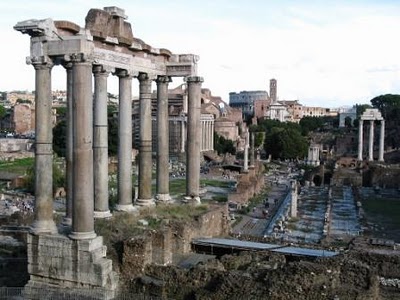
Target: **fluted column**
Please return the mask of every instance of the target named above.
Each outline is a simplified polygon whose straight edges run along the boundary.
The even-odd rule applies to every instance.
[[[200,122],[201,96],[201,84],[203,81],[203,77],[191,76],[186,78],[188,94],[188,110],[187,133],[187,138],[186,177],[187,184],[186,191],[187,196],[200,203],[199,191],[200,175],[200,168],[201,126]]]
[[[119,79],[119,104],[118,133],[119,137],[118,152],[118,203],[115,210],[122,211],[133,211],[137,210],[133,207],[132,200],[132,124],[132,76],[125,70],[120,70],[115,73]]]
[[[107,108],[107,79],[109,74],[100,64],[93,67],[95,91],[94,92],[94,106],[93,129],[93,138],[94,182],[94,218],[105,218],[112,217],[109,208],[108,195],[108,131]]]
[[[380,134],[379,151],[379,155],[378,160],[382,162],[384,161],[384,148],[385,130],[385,120],[381,120],[380,130]]]
[[[139,164],[139,194],[137,202],[138,206],[147,206],[154,205],[154,201],[152,198],[151,183],[152,185],[152,130],[151,107],[151,80],[148,74],[144,73],[140,73],[138,77],[139,83],[140,122],[139,153],[140,157]]]
[[[168,83],[172,80],[167,76],[159,76],[157,79],[157,183],[157,193],[156,197],[158,201],[170,201],[171,199],[169,192],[169,128],[168,105]]]
[[[35,234],[48,233],[57,233],[57,229],[53,219],[53,194],[52,185],[53,181],[52,162],[53,157],[52,148],[52,108],[51,85],[51,71],[53,64],[51,60],[47,57],[37,57],[32,64],[35,69],[35,118],[36,122],[35,129],[35,198],[34,221],[31,227],[31,231]]]
[[[92,146],[93,130],[93,108],[92,85],[92,62],[87,60],[83,54],[72,56],[73,68],[73,99],[74,103],[73,108],[73,165],[74,172],[73,177],[73,204],[72,231],[69,238],[80,240],[95,238],[93,213],[94,209],[93,184],[93,150]]]
[[[361,161],[363,160],[363,127],[363,121],[364,120],[360,119],[359,123],[359,127],[358,144],[358,160]]]
[[[249,141],[249,132],[250,131],[246,130],[245,136],[245,140],[244,157],[244,165],[243,170],[244,172],[248,172],[248,157]]]
[[[373,151],[374,135],[374,120],[371,120],[370,123],[369,141],[369,161],[373,161]]]
[[[72,225],[73,196],[73,101],[73,86],[72,63],[70,62],[63,63],[66,70],[67,77],[66,84],[67,109],[66,116],[67,121],[66,124],[66,187],[66,214],[63,220],[63,224],[68,226]]]

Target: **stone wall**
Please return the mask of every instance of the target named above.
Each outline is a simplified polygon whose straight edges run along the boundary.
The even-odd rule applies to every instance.
[[[118,278],[116,274],[112,270],[112,261],[106,258],[106,248],[103,244],[103,239],[99,236],[93,239],[87,240],[72,240],[63,235],[36,235],[28,234],[27,244],[28,256],[28,272],[30,275],[30,280],[27,287],[31,289],[36,289],[39,287],[45,288],[49,286],[55,286],[63,288],[86,288],[103,289],[106,293],[116,289]]]
[[[0,152],[19,152],[30,151],[32,147],[33,143],[33,140],[27,139],[23,139],[5,138],[1,138],[0,141]]]
[[[255,168],[250,168],[248,173],[243,173],[238,176],[238,180],[237,185],[236,192],[232,193],[228,195],[228,202],[234,202],[242,205],[247,204],[250,199],[260,192],[263,187],[265,182],[263,173],[264,167],[261,162],[256,162]]]
[[[227,205],[216,205],[204,214],[189,222],[179,221],[167,221],[157,230],[149,230],[145,235],[133,237],[123,242],[121,273],[121,277],[126,280],[142,273],[148,264],[167,265],[179,262],[182,257],[191,252],[191,242],[194,238],[205,237],[225,236],[229,234],[230,228],[228,217]]]

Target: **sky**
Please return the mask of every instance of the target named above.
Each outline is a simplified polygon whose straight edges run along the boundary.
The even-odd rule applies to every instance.
[[[0,91],[23,90],[34,90],[34,69],[24,62],[29,53],[29,36],[13,30],[13,26],[19,21],[30,19],[40,19],[69,20],[83,27],[86,14],[90,8],[102,8],[106,6],[116,6],[124,9],[133,30],[133,35],[156,48],[166,48],[175,53],[190,53],[199,55],[199,76],[204,77],[203,87],[211,90],[212,94],[229,102],[229,92],[260,90],[269,91],[269,79],[277,78],[279,100],[299,100],[301,104],[309,106],[336,107],[368,103],[373,97],[383,94],[400,94],[400,0],[376,0],[328,0],[320,1],[294,0],[205,0],[199,1],[185,0],[117,0],[113,1],[93,0],[20,0],[15,1],[3,1],[0,5],[0,34],[2,41],[0,48],[0,59],[3,71],[0,80]],[[65,90],[65,71],[61,66],[53,68],[52,89]],[[109,78],[109,92],[118,94],[118,82],[115,76]],[[174,79],[170,86],[175,86],[182,83],[182,79]],[[138,93],[138,83],[133,83],[133,95]]]

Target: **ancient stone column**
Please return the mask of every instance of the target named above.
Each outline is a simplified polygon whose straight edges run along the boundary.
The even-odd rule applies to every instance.
[[[249,141],[249,132],[247,129],[245,135],[245,139],[244,156],[244,163],[243,172],[248,172],[248,157]]]
[[[186,169],[186,182],[187,180],[186,192],[187,196],[200,203],[199,191],[200,177],[200,158],[201,136],[200,110],[201,108],[201,84],[203,81],[203,77],[191,76],[186,78],[188,94],[188,110],[187,133],[187,146]]]
[[[293,218],[297,217],[297,204],[298,200],[297,187],[297,181],[295,180],[291,180],[290,183],[291,191],[290,189],[291,197],[290,216],[291,217]]]
[[[72,64],[71,62],[67,62],[63,64],[67,74],[66,91],[67,105],[66,120],[67,118],[66,130],[66,192],[66,214],[63,220],[63,224],[67,226],[72,226],[73,188],[73,102],[73,85]]]
[[[31,231],[35,234],[48,233],[57,233],[57,229],[53,219],[53,176],[52,167],[53,161],[52,138],[52,107],[51,84],[51,71],[53,64],[51,60],[47,57],[37,57],[32,63],[35,69],[35,118],[36,122],[35,129],[35,198],[34,221],[31,227]]]
[[[125,70],[120,70],[115,73],[119,78],[119,106],[118,129],[119,140],[118,149],[118,203],[116,206],[116,210],[121,211],[128,211],[126,212],[136,211],[132,203],[132,76]]]
[[[151,184],[152,186],[152,130],[151,107],[151,80],[148,74],[144,73],[140,73],[138,77],[139,83],[140,126],[139,149],[140,160],[139,161],[139,193],[137,203],[140,206],[147,206],[154,205],[154,201],[152,198]]]
[[[156,199],[162,202],[171,200],[169,193],[169,127],[168,104],[168,83],[172,80],[167,76],[159,76],[157,79],[157,150],[157,182]]]
[[[363,160],[363,155],[362,157],[363,151],[363,121],[361,118],[359,121],[359,128],[358,145],[358,160],[361,161]]]
[[[211,150],[214,150],[214,133],[215,121],[212,121],[211,128]]]
[[[185,152],[185,138],[186,134],[185,129],[185,119],[182,115],[181,117],[181,147],[180,152],[183,153]]]
[[[100,64],[93,67],[95,89],[94,90],[94,105],[93,128],[93,146],[94,190],[94,218],[105,218],[112,217],[109,208],[108,195],[108,131],[107,108],[107,102],[108,98],[107,93],[107,79],[109,74]]]
[[[369,141],[369,161],[373,161],[373,152],[374,134],[374,120],[370,120],[370,124]]]
[[[69,238],[78,240],[95,238],[93,213],[94,209],[93,186],[93,150],[92,146],[93,130],[93,108],[92,85],[92,62],[85,57],[84,54],[80,54],[72,56],[73,68],[73,99],[74,103],[73,108],[73,168],[74,172],[73,177],[73,202],[72,231]]]
[[[255,167],[255,159],[254,155],[255,147],[255,142],[254,140],[255,136],[253,131],[251,134],[251,138],[250,155],[250,166],[248,167],[253,168]]]
[[[381,120],[380,133],[379,151],[379,155],[378,160],[382,162],[384,161],[384,148],[385,130],[385,120]]]

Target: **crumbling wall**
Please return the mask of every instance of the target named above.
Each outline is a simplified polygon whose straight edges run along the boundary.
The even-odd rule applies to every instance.
[[[173,221],[165,222],[161,228],[157,230],[149,230],[144,235],[133,237],[123,242],[121,271],[123,279],[130,278],[142,273],[146,265],[152,264],[163,265],[168,265],[179,261],[185,255],[191,251],[191,242],[194,238],[201,237],[225,236],[229,234],[230,228],[230,224],[228,218],[228,211],[226,205],[221,206],[219,205],[206,212],[193,221]]]

